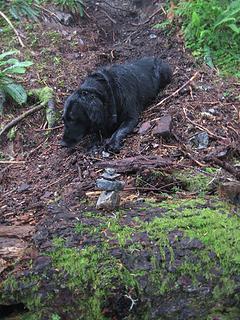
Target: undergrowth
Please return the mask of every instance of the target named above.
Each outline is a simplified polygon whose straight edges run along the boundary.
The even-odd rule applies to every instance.
[[[206,64],[212,67],[216,67],[220,70],[222,74],[228,75],[230,74],[240,78],[240,2],[237,0],[232,1],[230,0],[197,0],[193,1],[179,0],[175,0],[174,14],[177,17],[181,24],[187,48],[191,49],[194,56],[203,58]]]

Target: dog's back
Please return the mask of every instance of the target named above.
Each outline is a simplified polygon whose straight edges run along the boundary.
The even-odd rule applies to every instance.
[[[125,99],[121,102],[121,106],[128,105],[136,105],[139,112],[141,112],[158,94],[160,90],[167,86],[170,82],[172,77],[172,73],[171,69],[169,65],[158,58],[150,57],[147,57],[128,63],[121,65],[114,65],[108,68],[105,68],[115,83],[115,95]]]

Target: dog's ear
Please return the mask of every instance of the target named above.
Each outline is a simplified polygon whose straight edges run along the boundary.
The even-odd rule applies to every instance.
[[[97,130],[101,130],[104,126],[104,121],[105,115],[104,104],[99,94],[95,92],[84,91],[80,90],[78,93],[79,95],[79,101],[81,101],[81,106],[83,107],[83,111],[87,116],[91,122],[91,126],[94,128],[97,128]]]
[[[100,130],[100,129],[104,127],[104,114],[103,105],[101,101],[98,98],[94,97],[90,102],[88,106],[85,110],[90,120],[94,126]]]

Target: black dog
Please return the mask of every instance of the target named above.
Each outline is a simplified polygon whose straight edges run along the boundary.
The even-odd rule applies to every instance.
[[[139,117],[142,111],[156,97],[160,90],[170,83],[172,75],[169,65],[157,58],[150,57],[146,57],[131,63],[120,65],[115,65],[101,69],[87,77],[83,84],[72,95],[67,98],[64,107],[63,122],[64,120],[64,133],[61,145],[71,147],[78,143],[85,135],[92,133],[100,133],[103,137],[111,137],[107,144],[107,149],[117,153],[121,146],[123,139],[132,131],[139,121]]]

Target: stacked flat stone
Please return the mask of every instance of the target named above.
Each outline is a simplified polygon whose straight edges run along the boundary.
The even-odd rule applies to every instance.
[[[101,190],[103,190],[98,199],[96,206],[97,209],[101,209],[110,210],[114,209],[118,207],[120,203],[120,196],[119,192],[123,189],[125,184],[123,181],[117,180],[116,180],[120,175],[116,173],[115,169],[111,168],[106,168],[100,179],[97,179],[96,183],[97,187]]]

